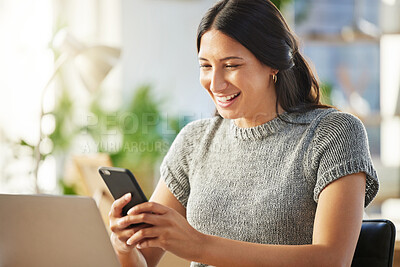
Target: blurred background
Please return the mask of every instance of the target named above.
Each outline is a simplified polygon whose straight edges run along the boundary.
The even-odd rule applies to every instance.
[[[0,193],[84,194],[94,196],[99,205],[105,199],[111,201],[96,171],[99,165],[111,165],[131,169],[149,197],[159,177],[158,168],[162,159],[179,130],[190,121],[211,116],[215,107],[199,83],[199,73],[195,43],[197,26],[203,14],[215,1],[209,0],[0,0]],[[400,15],[400,0],[275,0],[278,6],[301,41],[301,49],[315,69],[323,88],[324,102],[360,117],[367,129],[371,154],[380,179],[381,188],[377,197],[366,211],[366,216],[390,218],[400,222]]]

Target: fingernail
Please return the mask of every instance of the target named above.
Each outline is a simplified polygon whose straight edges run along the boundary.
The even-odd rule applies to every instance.
[[[130,239],[128,240],[127,241],[127,245],[130,245],[128,246],[132,245],[132,241]]]
[[[131,197],[131,193],[127,193],[125,196],[126,201],[127,200]]]
[[[142,247],[142,245],[140,243],[135,246],[139,249],[143,248]]]

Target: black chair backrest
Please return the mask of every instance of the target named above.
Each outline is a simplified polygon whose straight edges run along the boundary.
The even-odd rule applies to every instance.
[[[352,263],[351,267],[391,267],[393,263],[393,256],[396,230],[394,225],[390,220],[363,220],[361,232],[358,241]]]

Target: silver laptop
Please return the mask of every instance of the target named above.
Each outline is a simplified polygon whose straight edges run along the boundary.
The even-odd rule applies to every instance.
[[[115,267],[120,266],[112,246],[102,218],[93,199],[85,197],[69,196],[27,195],[6,195],[0,194],[0,267],[7,267],[80,267],[100,266]]]

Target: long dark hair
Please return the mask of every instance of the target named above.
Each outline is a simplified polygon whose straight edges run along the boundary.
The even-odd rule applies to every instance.
[[[199,53],[201,40],[204,33],[212,29],[215,29],[236,40],[254,54],[262,63],[279,71],[277,75],[277,81],[275,85],[277,101],[276,104],[276,111],[278,115],[278,102],[284,110],[290,113],[294,112],[298,112],[302,113],[317,108],[328,108],[331,106],[323,105],[320,101],[320,89],[317,80],[308,64],[299,51],[297,39],[290,29],[279,10],[268,0],[221,0],[208,10],[202,19],[198,28],[197,37],[197,49]]]

